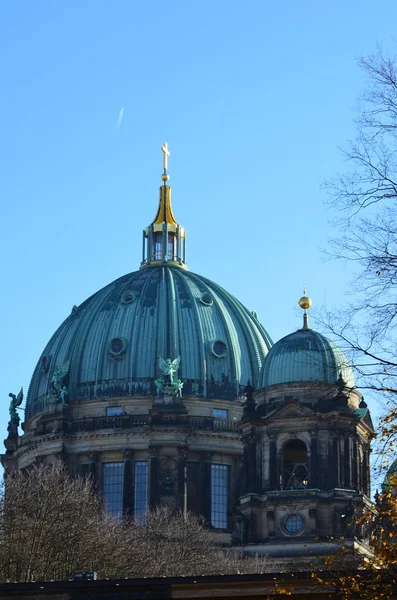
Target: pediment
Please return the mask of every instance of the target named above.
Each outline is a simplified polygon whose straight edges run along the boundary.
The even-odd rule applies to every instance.
[[[264,418],[265,420],[282,419],[287,419],[306,418],[314,416],[314,411],[307,407],[302,405],[295,401],[290,401],[287,403],[280,407],[275,408],[272,412],[267,414]]]
[[[362,419],[362,421],[373,431],[374,431],[374,427],[371,416],[369,411],[368,410]]]
[[[355,410],[353,414],[364,424],[372,431],[374,431],[374,427],[370,413],[369,409],[367,407],[363,408],[359,408]]]

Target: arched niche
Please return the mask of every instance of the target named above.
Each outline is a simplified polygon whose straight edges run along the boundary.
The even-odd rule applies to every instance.
[[[308,449],[305,443],[301,440],[297,438],[293,438],[284,443],[281,450],[282,464],[282,473],[281,475],[282,489],[305,489],[308,485],[309,479],[308,456]]]

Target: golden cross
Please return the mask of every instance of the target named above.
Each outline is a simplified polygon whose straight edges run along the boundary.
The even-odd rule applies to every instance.
[[[168,149],[168,145],[166,141],[161,148],[164,154],[164,158],[163,163],[164,169],[166,172],[168,165],[168,157],[170,154],[170,153]]]

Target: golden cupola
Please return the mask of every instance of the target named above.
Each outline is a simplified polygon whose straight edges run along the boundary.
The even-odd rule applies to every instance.
[[[168,144],[165,142],[161,149],[164,155],[163,160],[163,173],[161,177],[164,184],[160,186],[159,195],[159,203],[157,212],[153,222],[143,231],[143,238],[142,259],[141,268],[151,267],[164,265],[181,267],[187,269],[186,262],[186,233],[183,227],[178,224],[173,214],[171,200],[171,187],[166,183],[169,181],[168,166],[168,159],[169,155]]]

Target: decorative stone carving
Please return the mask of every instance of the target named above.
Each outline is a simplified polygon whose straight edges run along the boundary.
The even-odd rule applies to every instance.
[[[174,459],[170,457],[166,457],[161,460],[159,471],[158,473],[159,479],[158,484],[159,482],[160,493],[166,496],[170,496],[174,495],[175,491],[176,480],[177,474],[177,467],[176,463]]]
[[[130,448],[125,448],[123,451],[123,459],[126,460],[132,460],[132,459],[134,455],[134,450]]]
[[[188,455],[189,448],[187,444],[186,445],[177,447],[178,455],[181,458],[186,459]]]

